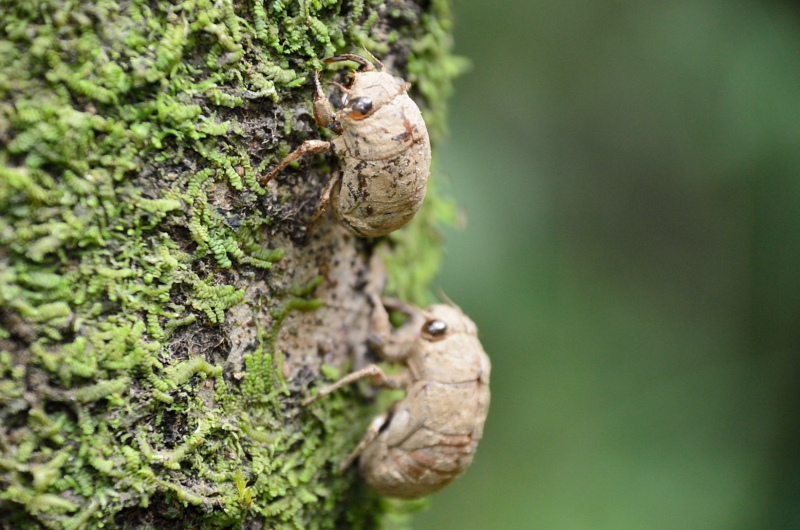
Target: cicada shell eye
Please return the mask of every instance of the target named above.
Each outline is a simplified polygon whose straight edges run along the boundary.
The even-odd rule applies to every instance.
[[[437,319],[429,320],[422,326],[421,333],[422,338],[432,342],[441,340],[445,338],[447,334],[447,326],[445,322]]]
[[[349,103],[349,109],[348,113],[349,117],[355,120],[360,120],[370,115],[373,110],[373,101],[368,97],[354,97]]]

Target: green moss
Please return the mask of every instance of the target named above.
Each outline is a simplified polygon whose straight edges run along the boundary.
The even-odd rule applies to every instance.
[[[203,356],[176,353],[181,335],[221,337],[227,310],[245,302],[244,275],[267,276],[284,251],[262,247],[267,228],[281,228],[266,212],[279,211],[296,199],[284,189],[278,198],[259,185],[256,173],[287,152],[299,137],[268,144],[263,139],[297,131],[297,109],[309,109],[311,75],[325,57],[366,46],[375,53],[404,56],[434,140],[443,131],[444,100],[462,63],[450,55],[448,3],[435,0],[425,10],[412,3],[347,1],[288,2],[187,0],[171,2],[98,0],[90,3],[0,0],[0,263],[0,523],[16,528],[73,528],[125,526],[128,514],[157,502],[161,513],[207,528],[227,527],[261,515],[270,527],[363,526],[370,522],[377,501],[352,474],[331,479],[332,464],[354,445],[364,418],[340,392],[309,412],[297,410],[280,367],[284,355],[274,347],[281,321],[293,310],[315,310],[320,301],[308,298],[319,281],[262,299],[273,319],[268,329],[259,331],[259,348],[247,357],[241,382],[225,373],[210,351]],[[432,188],[425,208],[411,227],[390,237],[390,280],[393,290],[417,302],[426,290],[439,258],[410,261],[411,250],[437,240],[433,222],[446,216]]]

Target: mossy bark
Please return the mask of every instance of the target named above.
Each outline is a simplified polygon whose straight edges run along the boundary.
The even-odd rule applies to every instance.
[[[436,226],[451,214],[431,182],[426,203],[411,225],[381,240],[357,240],[326,215],[310,239],[302,229],[338,160],[331,156],[306,160],[263,188],[256,177],[303,140],[329,134],[316,128],[311,111],[311,76],[327,56],[366,48],[415,85],[412,94],[422,106],[434,143],[442,133],[446,97],[462,63],[452,56],[448,1],[283,0],[212,1],[98,0],[94,2],[0,0],[0,527],[21,528],[264,528],[371,527],[386,513],[388,504],[364,488],[354,470],[337,477],[336,465],[354,445],[374,410],[369,401],[347,390],[304,410],[298,404],[311,388],[364,361],[368,305],[364,290],[375,280],[368,264],[376,252],[387,264],[389,292],[421,304],[441,258]]]

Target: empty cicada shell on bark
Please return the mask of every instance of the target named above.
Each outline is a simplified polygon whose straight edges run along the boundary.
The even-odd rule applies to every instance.
[[[307,153],[333,152],[342,156],[344,166],[332,176],[323,191],[318,205],[308,225],[308,232],[329,203],[335,216],[353,234],[363,237],[377,237],[385,235],[405,225],[416,213],[423,201],[430,172],[431,153],[428,133],[420,110],[407,93],[411,85],[404,80],[387,72],[379,61],[377,71],[371,62],[357,55],[346,54],[324,60],[325,62],[354,61],[360,65],[347,87],[338,85],[344,93],[342,110],[335,114],[322,89],[316,72],[315,77],[314,113],[317,123],[341,135],[332,141],[308,140],[282,160],[273,170],[260,180],[265,185],[289,164]]]
[[[361,378],[369,377],[379,386],[405,389],[406,396],[373,420],[362,440],[341,465],[342,471],[358,457],[360,471],[367,483],[383,495],[405,498],[415,498],[436,492],[460,475],[471,464],[478,442],[482,436],[490,399],[489,384],[490,362],[478,338],[476,325],[454,305],[437,304],[421,311],[411,306],[373,296],[373,348],[386,361],[405,364],[408,369],[397,376],[388,376],[376,365],[367,366],[322,389],[313,397],[306,400],[305,405]],[[392,330],[385,307],[399,310],[409,314],[409,320],[397,330]]]

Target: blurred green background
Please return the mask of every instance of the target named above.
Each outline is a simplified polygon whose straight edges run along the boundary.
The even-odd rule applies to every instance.
[[[437,151],[439,171],[449,176],[451,193],[468,214],[467,228],[447,232],[447,262],[438,284],[478,323],[485,348],[493,360],[491,412],[474,466],[457,482],[433,498],[433,508],[415,518],[416,529],[800,529],[800,277],[800,4],[723,0],[637,2],[632,0],[455,0],[457,52],[472,59],[474,69],[458,81],[450,115],[451,136]]]

